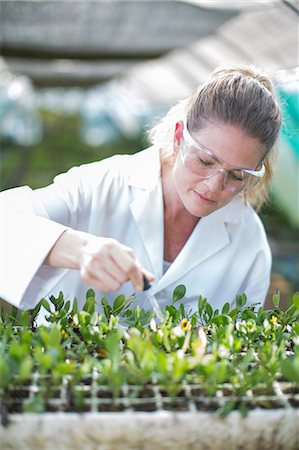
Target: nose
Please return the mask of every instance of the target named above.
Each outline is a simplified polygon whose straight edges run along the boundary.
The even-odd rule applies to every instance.
[[[204,181],[210,192],[222,191],[224,188],[224,184],[226,176],[226,175],[225,171],[220,169],[220,170],[211,175],[207,178]]]

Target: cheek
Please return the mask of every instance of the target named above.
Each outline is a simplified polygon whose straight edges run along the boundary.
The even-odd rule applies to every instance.
[[[210,189],[207,181],[203,179],[200,180],[182,165],[181,161],[177,160],[176,161],[173,167],[173,182],[176,193],[181,200],[183,204],[195,201],[194,200],[193,195],[191,191],[195,189],[196,190],[204,194],[210,191]],[[213,195],[216,202],[213,206],[217,209],[229,203],[237,194],[224,190],[216,192],[218,193]]]
[[[178,193],[182,193],[182,192],[187,190],[188,188],[188,184],[189,186],[191,181],[192,182],[190,175],[185,169],[185,167],[181,165],[181,163],[177,160],[173,168],[173,181],[176,189]]]

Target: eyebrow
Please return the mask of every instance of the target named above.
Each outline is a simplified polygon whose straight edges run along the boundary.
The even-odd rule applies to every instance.
[[[191,140],[191,142],[195,148],[203,149],[205,151],[210,154],[210,156],[214,158],[217,162],[222,163],[222,162],[225,163],[223,160],[219,160],[218,158],[212,151],[196,141],[194,139],[189,131],[187,127],[187,125],[184,121],[184,128],[183,132],[187,133],[187,137]]]
[[[187,125],[185,121],[183,121],[184,127],[183,131],[183,135],[187,133],[187,139],[189,139],[195,148],[197,148],[201,149],[205,151],[219,163],[228,164],[226,165],[232,166],[230,169],[224,169],[228,172],[230,172],[234,170],[245,170],[255,171],[255,169],[242,168],[233,166],[232,165],[220,159],[210,150],[201,144],[196,141],[195,140],[192,136],[188,129]]]

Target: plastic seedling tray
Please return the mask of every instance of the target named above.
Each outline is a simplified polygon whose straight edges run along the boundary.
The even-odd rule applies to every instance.
[[[127,310],[132,301],[119,296],[112,305],[102,300],[104,314],[96,312],[94,293],[88,290],[86,303],[81,311],[75,306],[70,311],[70,302],[64,300],[63,295],[51,299],[52,305],[41,302],[49,313],[49,327],[36,326],[35,319],[39,306],[32,312],[19,314],[15,310],[10,316],[0,315],[0,450],[9,450],[236,450],[299,450],[299,296],[295,294],[291,305],[286,312],[280,310],[278,297],[274,297],[274,309],[269,311],[245,306],[246,299],[243,295],[236,300],[236,308],[230,310],[229,304],[224,305],[222,311],[214,311],[205,299],[199,298],[197,313],[186,312],[182,304],[177,308],[176,303],[185,293],[181,285],[174,292],[173,300],[159,324],[154,321],[150,313],[137,309]],[[121,321],[127,320],[128,328],[120,324],[118,314],[122,311]]]

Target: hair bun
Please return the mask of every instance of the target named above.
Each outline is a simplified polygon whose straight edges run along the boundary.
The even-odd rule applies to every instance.
[[[237,76],[245,77],[253,79],[260,83],[260,85],[267,89],[271,93],[273,93],[273,85],[267,74],[262,71],[258,66],[252,65],[237,65],[233,66],[222,66],[216,69],[212,74],[212,79],[221,78],[227,78]]]

